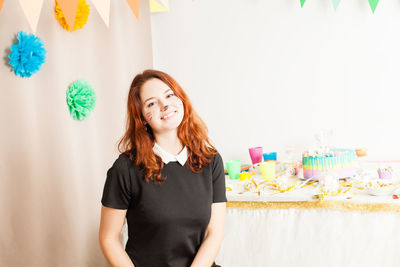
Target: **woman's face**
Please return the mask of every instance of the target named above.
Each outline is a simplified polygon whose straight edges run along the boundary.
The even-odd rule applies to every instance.
[[[142,113],[145,120],[150,126],[155,134],[166,132],[172,130],[176,130],[183,118],[184,114],[183,102],[176,96],[171,88],[159,79],[153,78],[144,83],[140,91],[140,97],[142,105]]]

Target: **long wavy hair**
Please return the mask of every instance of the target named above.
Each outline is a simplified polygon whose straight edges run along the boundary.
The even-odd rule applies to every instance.
[[[210,158],[214,156],[217,152],[215,148],[211,143],[208,137],[208,129],[203,121],[194,110],[188,97],[179,84],[169,75],[163,72],[156,70],[148,69],[135,76],[131,84],[128,96],[127,107],[127,112],[126,129],[125,133],[118,143],[118,152],[128,154],[130,159],[144,171],[144,176],[146,181],[150,180],[158,184],[167,178],[160,175],[164,164],[161,158],[153,152],[153,147],[155,143],[155,138],[152,130],[148,123],[146,126],[142,111],[142,105],[140,97],[141,88],[146,81],[156,78],[160,80],[170,87],[178,98],[182,99],[184,110],[184,115],[182,121],[177,130],[179,140],[181,141],[182,145],[187,147],[188,156],[187,165],[193,172],[200,173],[203,167],[210,163]]]

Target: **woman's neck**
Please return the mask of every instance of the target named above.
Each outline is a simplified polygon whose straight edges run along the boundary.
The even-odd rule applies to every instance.
[[[155,135],[155,139],[156,143],[166,151],[173,155],[177,155],[182,151],[183,147],[183,146],[177,135],[176,131],[171,131],[171,132]]]

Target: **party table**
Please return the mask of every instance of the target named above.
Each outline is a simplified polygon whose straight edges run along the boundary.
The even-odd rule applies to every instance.
[[[258,192],[243,191],[234,189],[227,191],[227,213],[223,243],[216,262],[221,265],[227,267],[302,266],[400,266],[400,199],[396,199],[392,194],[386,196],[372,196],[360,188],[354,187],[343,194],[321,198],[315,198],[316,188],[312,185],[290,192],[276,192],[272,191]],[[227,188],[242,186],[240,181],[233,181],[226,177]],[[370,169],[374,170],[377,164],[369,164]],[[399,163],[394,169],[400,169]],[[399,194],[397,189],[393,194]]]

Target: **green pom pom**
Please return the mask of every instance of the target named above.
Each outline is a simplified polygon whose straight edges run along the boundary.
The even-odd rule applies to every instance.
[[[66,95],[67,99],[67,103],[70,113],[74,120],[79,120],[81,121],[87,118],[95,107],[96,101],[96,94],[93,88],[90,83],[83,79],[79,79],[70,85],[67,91]]]

